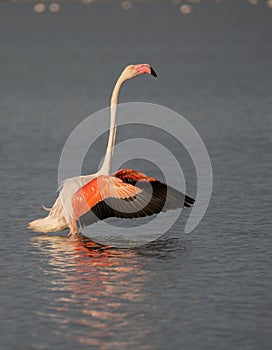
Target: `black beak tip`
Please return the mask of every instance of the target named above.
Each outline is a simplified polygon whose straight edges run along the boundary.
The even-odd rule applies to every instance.
[[[157,75],[154,69],[151,67],[151,75],[155,77],[156,79],[157,77]]]

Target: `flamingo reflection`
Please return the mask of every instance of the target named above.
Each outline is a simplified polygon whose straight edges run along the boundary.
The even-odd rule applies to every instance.
[[[130,312],[137,313],[139,302],[142,307],[146,296],[143,290],[143,285],[147,277],[143,262],[134,250],[123,249],[123,250],[102,246],[81,235],[75,241],[62,236],[55,236],[43,235],[31,238],[31,243],[35,248],[39,248],[39,253],[46,254],[49,258],[42,268],[47,276],[51,298],[49,303],[46,307],[45,317],[49,317],[61,327],[61,332],[67,329],[67,336],[72,337],[85,345],[101,347],[101,343],[105,336],[115,338],[115,346],[128,345],[128,340],[123,338],[126,327],[132,322]],[[141,336],[147,336],[148,330],[144,327],[141,331]],[[129,341],[134,344],[136,333]],[[110,343],[108,348],[103,342],[103,349],[111,348]]]

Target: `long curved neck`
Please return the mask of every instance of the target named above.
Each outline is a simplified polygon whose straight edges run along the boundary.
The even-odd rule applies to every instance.
[[[110,129],[108,143],[104,160],[103,164],[101,168],[100,173],[102,173],[106,175],[110,175],[111,171],[112,159],[114,151],[114,148],[116,136],[116,115],[119,95],[122,84],[128,79],[124,77],[126,76],[122,73],[118,79],[113,90],[111,98],[110,109]]]

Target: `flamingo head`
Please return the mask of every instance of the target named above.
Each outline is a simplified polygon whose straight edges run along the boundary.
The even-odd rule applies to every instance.
[[[157,75],[154,69],[148,64],[137,64],[135,65],[130,65],[125,68],[124,73],[126,74],[126,78],[129,79],[131,79],[139,75],[144,74],[146,73],[155,76],[153,77],[157,77]]]

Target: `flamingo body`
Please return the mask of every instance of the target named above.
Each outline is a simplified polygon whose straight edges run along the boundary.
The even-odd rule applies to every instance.
[[[134,170],[128,169],[122,169],[111,175],[111,166],[114,149],[116,134],[116,113],[120,89],[125,81],[146,73],[157,77],[153,68],[148,64],[128,65],[121,74],[116,83],[111,96],[110,121],[110,132],[104,161],[100,170],[95,174],[85,176],[81,176],[65,180],[60,189],[60,192],[52,208],[46,209],[50,211],[46,217],[29,222],[29,228],[38,232],[56,232],[69,228],[69,235],[78,233],[82,228],[95,222],[109,217],[130,218],[144,217],[168,210],[191,206],[195,202],[192,198],[156,179]]]

